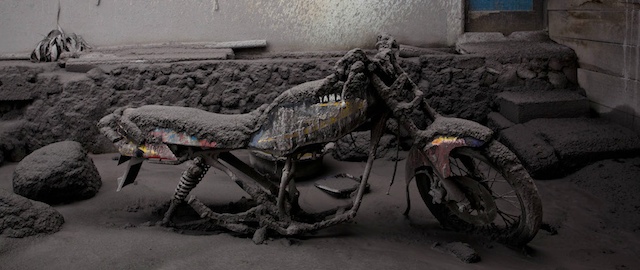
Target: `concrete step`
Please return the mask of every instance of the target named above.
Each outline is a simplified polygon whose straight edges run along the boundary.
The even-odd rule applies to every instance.
[[[560,118],[583,117],[588,116],[589,110],[589,101],[586,97],[579,94],[574,91],[566,90],[554,90],[550,91],[535,91],[513,92],[504,92],[497,94],[501,114],[507,119],[515,123],[524,123],[531,120],[539,118]]]
[[[595,161],[608,158],[616,158],[630,156],[640,156],[640,135],[628,128],[599,118],[582,118],[535,119],[522,124],[504,125],[504,121],[500,122],[502,126],[498,127],[494,125],[497,129],[504,128],[498,132],[500,141],[506,145],[516,154],[533,177],[541,179],[557,178],[571,172],[580,167]]]

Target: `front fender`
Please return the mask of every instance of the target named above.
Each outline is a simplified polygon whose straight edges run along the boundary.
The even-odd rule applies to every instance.
[[[419,134],[419,138],[411,149],[408,156],[405,168],[407,180],[410,180],[414,175],[417,169],[424,167],[429,167],[433,168],[435,174],[444,179],[451,175],[449,156],[452,150],[459,147],[480,147],[493,138],[493,133],[491,129],[472,121],[456,118],[438,117],[427,129]]]

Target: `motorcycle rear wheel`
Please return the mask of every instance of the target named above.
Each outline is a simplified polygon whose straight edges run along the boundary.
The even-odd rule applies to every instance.
[[[511,246],[523,246],[533,239],[540,227],[542,220],[542,205],[535,184],[516,156],[508,148],[496,141],[492,141],[480,148],[463,147],[454,149],[450,156],[452,179],[464,194],[470,207],[461,209],[456,202],[434,203],[433,197],[429,193],[431,185],[431,178],[422,172],[415,175],[418,188],[422,198],[432,213],[445,228],[485,235]]]

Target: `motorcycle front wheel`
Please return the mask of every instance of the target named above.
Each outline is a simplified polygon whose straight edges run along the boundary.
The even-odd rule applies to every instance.
[[[465,199],[461,202],[452,201],[436,203],[433,197],[429,192],[437,176],[432,173],[419,173],[415,175],[418,188],[422,198],[432,213],[445,228],[485,235],[509,245],[516,246],[526,245],[536,234],[541,224],[542,218],[542,205],[535,184],[516,156],[507,147],[496,141],[492,141],[480,148],[463,147],[454,149],[450,154],[451,175],[450,180],[464,193]]]

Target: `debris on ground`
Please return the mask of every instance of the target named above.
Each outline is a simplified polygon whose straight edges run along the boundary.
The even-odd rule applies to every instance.
[[[460,242],[453,242],[447,243],[441,244],[443,243],[436,242],[432,247],[432,249],[440,251],[444,253],[450,254],[454,256],[463,262],[468,263],[475,263],[480,261],[481,259],[479,255],[469,244]]]

